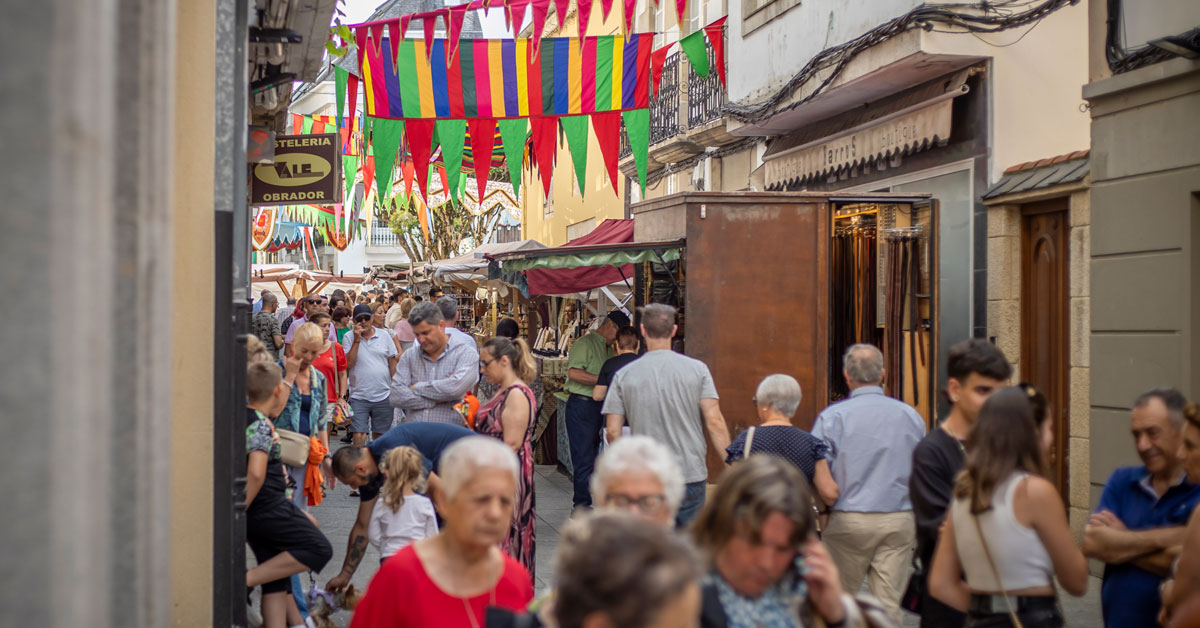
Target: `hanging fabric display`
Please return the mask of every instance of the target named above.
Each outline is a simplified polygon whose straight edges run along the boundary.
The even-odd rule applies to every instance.
[[[627,38],[619,35],[583,38],[546,38],[537,53],[528,39],[504,40],[468,39],[461,44],[458,54],[447,62],[445,39],[434,39],[428,57],[424,40],[401,40],[395,64],[391,63],[391,43],[386,38],[379,49],[370,38],[363,38],[366,49],[361,67],[367,87],[366,114],[378,118],[406,119],[423,118],[500,118],[575,115],[649,107],[649,64],[653,35],[636,33]]]

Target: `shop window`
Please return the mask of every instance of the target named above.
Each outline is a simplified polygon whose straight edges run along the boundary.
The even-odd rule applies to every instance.
[[[744,0],[742,6],[743,15],[742,28],[742,35],[745,36],[760,27],[764,25],[793,7],[800,5],[800,0]]]

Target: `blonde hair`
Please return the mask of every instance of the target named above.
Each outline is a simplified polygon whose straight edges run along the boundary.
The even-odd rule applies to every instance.
[[[320,328],[315,323],[309,322],[304,322],[295,332],[293,338],[293,345],[303,343],[312,345],[319,349],[323,346],[325,337]]]
[[[423,491],[425,487],[425,480],[422,456],[417,450],[411,447],[401,446],[388,451],[384,456],[381,470],[385,475],[385,480],[381,490],[383,501],[393,512],[397,512],[404,502],[404,493],[410,488],[415,491]]]
[[[400,313],[405,320],[411,312],[412,308],[416,306],[417,302],[411,298],[405,298],[400,304]]]
[[[247,364],[262,362],[274,363],[275,359],[270,353],[263,342],[256,336],[252,334],[246,336]]]
[[[497,336],[486,341],[483,346],[496,360],[506,356],[510,362],[519,379],[527,383],[532,382],[537,375],[537,367],[527,342],[522,338],[511,339],[501,336]]]

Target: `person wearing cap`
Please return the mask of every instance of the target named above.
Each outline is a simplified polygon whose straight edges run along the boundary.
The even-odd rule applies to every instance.
[[[564,389],[569,395],[566,406],[566,422],[573,473],[573,507],[578,508],[591,508],[590,480],[599,449],[603,427],[602,404],[592,398],[602,366],[613,354],[611,347],[615,341],[618,329],[630,323],[628,316],[619,310],[611,311],[597,328],[586,333],[572,344],[568,356],[568,374]]]
[[[361,446],[365,444],[367,431],[372,432],[376,438],[389,429],[393,418],[393,412],[389,401],[391,376],[395,373],[398,356],[397,348],[387,331],[374,325],[372,305],[360,304],[353,309],[354,331],[344,336],[342,345],[346,355],[350,389],[350,404],[354,414],[350,428],[354,445]],[[377,309],[384,306],[376,304]]]

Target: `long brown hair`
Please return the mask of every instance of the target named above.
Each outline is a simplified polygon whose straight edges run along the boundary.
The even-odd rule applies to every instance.
[[[413,447],[401,446],[388,451],[383,460],[382,470],[386,478],[381,491],[384,504],[390,508],[393,512],[397,512],[404,502],[404,492],[411,487],[415,492],[424,490],[424,469],[421,454]]]
[[[1018,387],[1005,387],[992,394],[984,405],[966,441],[967,454],[964,469],[958,476],[954,489],[955,498],[969,500],[971,514],[979,514],[992,508],[991,499],[996,487],[1018,470],[1034,474],[1044,474],[1045,463],[1034,418],[1034,408],[1027,391]]]
[[[486,341],[483,346],[496,360],[505,357],[509,358],[511,364],[518,377],[524,382],[531,383],[537,374],[537,367],[527,343],[523,338],[510,339],[502,336],[496,336]]]

